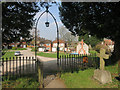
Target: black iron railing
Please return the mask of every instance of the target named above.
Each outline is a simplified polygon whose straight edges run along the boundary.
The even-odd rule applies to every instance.
[[[99,58],[95,55],[97,54],[93,54],[87,55],[88,54],[84,55],[86,54],[82,55],[77,54],[73,55],[71,54],[69,55],[60,55],[59,58],[59,64],[60,70],[65,71],[70,71],[83,70],[89,68],[99,68]]]
[[[8,77],[17,77],[15,78],[19,77],[29,74],[33,74],[37,72],[37,64],[34,58],[35,57],[12,57],[8,58],[2,58],[1,61],[2,65],[0,66],[2,69],[1,75],[4,77],[5,75],[6,79]]]

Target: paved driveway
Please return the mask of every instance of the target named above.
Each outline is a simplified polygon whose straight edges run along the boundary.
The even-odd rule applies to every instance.
[[[34,57],[35,56],[33,51],[32,53],[30,48],[27,48],[27,50],[20,50],[21,54],[20,56],[23,57],[23,56],[26,57]]]

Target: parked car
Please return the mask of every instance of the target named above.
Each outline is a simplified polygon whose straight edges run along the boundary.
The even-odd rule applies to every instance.
[[[13,54],[16,56],[17,56],[21,55],[20,51],[17,51]]]

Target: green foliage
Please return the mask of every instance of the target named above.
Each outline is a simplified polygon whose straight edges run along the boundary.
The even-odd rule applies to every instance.
[[[67,3],[63,2],[60,7],[59,6],[61,20],[68,30],[70,30],[73,34],[77,34],[80,35],[81,33],[85,33],[87,32],[92,35],[96,35],[97,37],[104,38],[104,37],[109,38],[113,40],[115,40],[119,39],[120,35],[119,28],[120,30],[120,19],[119,14],[120,16],[120,9],[119,11],[120,6],[120,2],[112,3],[99,2],[95,3],[89,3],[75,2],[71,2]]]
[[[15,50],[28,50],[25,48],[18,48]]]
[[[16,50],[18,48],[16,47],[12,47],[12,50]]]
[[[97,54],[97,51],[94,50],[90,50],[89,53],[95,55],[93,54]]]
[[[22,37],[26,40],[30,40],[28,39],[31,38],[30,31],[28,31],[32,28],[34,20],[33,19],[36,14],[39,10],[39,8],[36,2],[3,2],[2,5],[2,30],[3,28],[2,33],[2,39],[3,43],[6,42],[4,43],[9,43],[17,41],[21,40],[20,39],[20,37]]]
[[[2,49],[2,55],[3,55],[9,50],[6,49]]]
[[[24,48],[12,47],[13,48],[8,50],[26,50],[28,49]]]
[[[90,46],[95,47],[95,45],[96,45],[102,40],[98,38],[94,35],[95,36],[89,36],[88,34],[84,34],[86,35],[79,36],[79,40],[80,42],[83,38],[84,42],[88,45],[92,45]]]
[[[114,53],[115,54],[113,54],[116,61],[120,60],[120,42],[119,37],[120,39],[120,9],[119,11],[120,6],[120,2],[116,2],[112,3],[108,2],[99,2],[95,3],[89,2],[91,3],[77,2],[73,2],[65,3],[67,2],[62,2],[60,8],[59,6],[61,20],[62,22],[66,27],[66,28],[74,34],[80,35],[83,34],[83,35],[87,33],[93,36],[94,35],[95,35],[99,38],[107,38],[113,40],[115,42]]]
[[[33,50],[30,50],[34,52],[35,50],[35,48],[33,47],[30,48]],[[36,47],[36,48],[38,52],[38,47]]]
[[[111,66],[108,66],[104,68],[109,71],[110,71],[112,76],[112,81],[114,82],[105,84],[101,84],[96,80],[95,80],[91,77],[93,77],[94,70],[96,69],[89,69],[82,71],[77,72],[79,73],[76,72],[72,73],[68,72],[70,73],[62,73],[61,78],[63,81],[64,79],[64,82],[68,89],[69,88],[118,88],[118,85],[119,81],[114,78],[118,76],[117,72],[118,74],[118,64],[115,65]]]
[[[47,53],[41,52],[37,54],[40,56],[41,56],[53,58],[57,58],[57,53]],[[59,53],[59,55],[65,55],[65,53]]]
[[[36,78],[34,76],[30,77],[30,76],[31,75],[19,78],[13,80],[11,79],[6,79],[8,80],[4,79],[2,82],[2,87],[5,88],[38,88],[40,84],[39,83],[38,81],[37,83],[37,75]],[[3,76],[3,78],[4,78],[4,77]]]

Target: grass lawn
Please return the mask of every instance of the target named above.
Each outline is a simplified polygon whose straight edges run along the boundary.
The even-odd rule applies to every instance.
[[[118,88],[118,85],[119,81],[114,78],[117,77],[118,77],[118,64],[111,66],[109,66],[105,67],[105,70],[107,70],[111,72],[112,78],[112,83],[104,84],[105,85],[100,84],[97,80],[93,79],[92,77],[94,73],[94,70],[96,69],[88,69],[83,71],[79,71],[77,74],[77,72],[71,73],[70,72],[62,73],[61,78],[64,82],[67,87],[70,88]]]
[[[9,51],[5,53],[2,57],[3,58],[15,57],[14,53],[16,53],[14,51],[10,52]]]
[[[35,47],[30,47],[32,52],[35,52]],[[38,50],[37,46],[36,49]]]
[[[12,49],[7,49],[10,50],[28,50],[25,48],[14,48]]]
[[[45,57],[57,58],[57,53],[52,53],[51,51],[50,53],[45,53],[45,52],[39,52],[36,54],[40,56],[44,56]],[[78,55],[71,55],[63,52],[62,54],[60,51],[59,55],[62,55],[65,56],[65,55],[68,55],[68,56],[65,57],[70,57],[71,58],[71,57],[76,57],[77,59]],[[93,54],[87,57],[97,57],[97,56],[94,56],[95,54]],[[84,55],[79,55],[79,57],[81,57],[84,56]],[[85,56],[87,56],[85,55]],[[69,55],[70,55],[70,56]]]
[[[57,58],[57,53],[48,53],[40,52],[38,53],[37,54],[37,55],[46,57]],[[65,55],[65,53],[59,53],[59,55]]]
[[[28,50],[25,48],[18,48],[15,50]]]
[[[97,54],[97,51],[93,50],[90,50],[89,53],[93,54]]]
[[[30,77],[23,77],[13,80],[6,80],[2,81],[2,88],[38,88],[39,87],[39,83],[38,83],[36,78]]]

